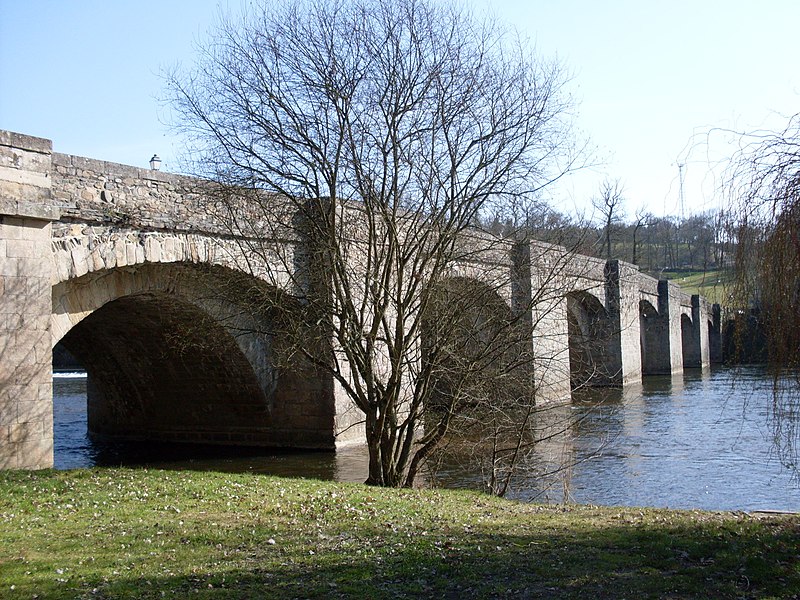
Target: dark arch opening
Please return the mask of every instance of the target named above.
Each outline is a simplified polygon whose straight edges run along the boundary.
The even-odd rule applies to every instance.
[[[663,368],[664,358],[668,358],[668,331],[654,306],[647,300],[642,299],[639,303],[641,360],[643,375],[665,374],[669,370]]]
[[[700,349],[694,334],[694,325],[691,318],[685,314],[681,314],[681,321],[682,353],[683,364],[684,368],[695,368],[701,366]]]
[[[59,342],[54,346],[52,356],[52,363],[54,372],[59,371],[67,372],[83,370],[83,366],[78,359],[71,354],[61,342]]]
[[[728,364],[763,364],[767,362],[768,356],[768,345],[766,340],[765,325],[758,311],[754,309],[749,312],[739,311],[733,318],[726,321],[722,328],[721,342],[724,362]]]
[[[573,390],[585,386],[606,386],[611,384],[611,375],[608,371],[605,356],[609,339],[608,313],[598,299],[586,292],[578,291],[567,294],[567,310],[570,370],[570,382]]]
[[[717,363],[721,362],[721,356],[720,337],[719,333],[715,328],[712,320],[708,320],[707,324],[709,351],[709,358],[711,363]]]
[[[269,402],[250,365],[229,333],[197,307],[165,294],[146,293],[129,296],[110,302],[88,316],[72,329],[62,340],[62,346],[85,367],[87,373],[88,429],[93,436],[132,440],[151,440],[254,445],[269,442],[265,432],[271,425]]]
[[[444,408],[460,398],[471,397],[478,401],[481,397],[490,396],[495,400],[520,390],[515,388],[516,376],[525,368],[530,368],[531,361],[524,358],[523,335],[510,309],[494,288],[476,280],[462,277],[453,277],[437,283],[424,313],[421,333],[423,368],[431,370],[431,390],[429,402],[434,406]]]
[[[311,365],[293,345],[298,337],[290,327],[297,304],[291,296],[248,275],[227,268],[175,263],[95,272],[60,283],[53,290],[53,316],[67,332],[56,346],[54,356],[69,353],[89,372],[80,395],[83,425],[78,443],[84,443],[83,464],[138,463],[164,459],[149,447],[160,446],[176,459],[221,456],[250,452],[242,447],[259,448],[334,449],[336,445],[336,406],[331,377]],[[63,430],[56,428],[54,441],[58,448]],[[73,325],[75,313],[86,316]],[[86,440],[87,424],[93,439]],[[151,443],[164,440],[168,445]]]

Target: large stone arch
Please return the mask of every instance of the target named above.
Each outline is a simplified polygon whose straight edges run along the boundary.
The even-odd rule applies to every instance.
[[[299,362],[289,369],[281,357],[280,328],[275,319],[234,300],[245,295],[246,285],[264,286],[262,282],[225,268],[183,263],[139,265],[93,271],[53,286],[53,344],[60,342],[86,366],[89,377],[89,427],[94,433],[126,438],[250,445],[334,448],[334,408],[330,380]]]
[[[585,386],[599,386],[612,385],[615,373],[609,372],[608,347],[612,340],[608,313],[605,308],[595,296],[585,291],[574,291],[567,294],[567,312],[571,387],[574,389]]]

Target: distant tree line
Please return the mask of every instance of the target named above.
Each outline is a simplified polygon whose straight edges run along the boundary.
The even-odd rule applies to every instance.
[[[533,239],[562,245],[586,255],[607,259],[619,259],[638,265],[642,271],[658,276],[665,271],[705,271],[722,269],[733,265],[738,232],[724,211],[709,211],[683,218],[675,216],[656,216],[649,212],[640,211],[632,218],[626,218],[614,196],[619,195],[612,185],[611,189],[603,188],[602,195],[608,193],[609,203],[598,208],[599,215],[592,221],[564,214],[543,203],[538,204],[535,211],[526,217],[526,230]],[[497,218],[483,225],[498,235],[518,230],[518,224]]]

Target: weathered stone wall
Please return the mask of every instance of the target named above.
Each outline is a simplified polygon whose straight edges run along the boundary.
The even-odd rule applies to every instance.
[[[279,239],[273,250],[260,244],[256,249],[244,239],[231,234],[232,222],[218,217],[212,186],[199,179],[69,155],[54,153],[52,172],[52,202],[61,213],[60,220],[53,225],[53,251],[55,255],[56,282],[97,270],[131,266],[146,263],[187,262],[220,265],[251,274],[277,287],[291,291],[292,280],[289,270],[295,259],[296,238]],[[249,223],[257,232],[257,223]]]
[[[647,298],[655,308],[659,293],[658,286],[659,280],[643,273],[638,273],[638,285],[642,298]]]
[[[202,193],[203,182],[198,179],[71,155],[54,153],[52,164],[52,200],[60,210],[65,224],[73,221],[135,226],[139,229],[198,231],[209,233],[227,233],[206,208],[207,200]]]

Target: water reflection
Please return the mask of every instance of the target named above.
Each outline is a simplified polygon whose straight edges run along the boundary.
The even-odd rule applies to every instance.
[[[109,442],[93,440],[87,434],[86,401],[86,376],[79,372],[54,373],[54,461],[56,469],[69,469],[96,466],[146,466],[175,470],[194,470],[232,472],[245,472],[297,476],[329,480],[360,482],[365,480],[368,467],[368,456],[365,447],[346,448],[336,453],[330,452],[266,451],[261,448],[231,447],[195,444],[177,444],[146,442]]]
[[[539,443],[527,457],[522,473],[529,475],[516,481],[509,495],[522,500],[563,501],[609,505],[665,506],[687,508],[800,510],[800,489],[774,455],[769,417],[771,381],[759,368],[735,372],[723,369],[712,372],[696,370],[674,377],[648,377],[644,383],[621,390],[588,390],[576,396],[574,403],[550,408],[541,418],[541,433],[558,432]],[[91,442],[86,433],[85,378],[57,376],[54,380],[55,467],[62,469],[100,465],[149,465],[161,468],[238,471],[363,482],[367,473],[367,453],[362,446],[333,453],[315,452],[266,453],[262,450],[158,444],[106,444]],[[428,473],[428,479],[446,487],[482,488],[486,479],[485,467],[468,453],[456,451],[444,454],[434,473]]]

